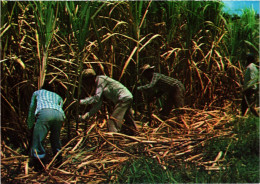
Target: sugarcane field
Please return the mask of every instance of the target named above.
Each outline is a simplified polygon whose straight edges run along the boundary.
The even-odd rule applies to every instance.
[[[232,3],[220,0],[204,1],[150,1],[1,1],[1,53],[0,57],[1,65],[1,183],[60,183],[64,184],[83,183],[260,183],[259,140],[259,124],[259,1],[238,1],[237,5],[246,3],[250,6],[242,8],[240,13],[227,12],[225,8]]]

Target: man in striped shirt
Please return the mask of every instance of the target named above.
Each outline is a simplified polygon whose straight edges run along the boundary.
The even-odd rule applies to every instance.
[[[80,105],[84,105],[95,104],[90,111],[80,117],[81,119],[85,119],[94,115],[101,107],[104,96],[105,98],[113,102],[115,106],[114,110],[108,121],[108,130],[111,132],[119,132],[131,135],[135,134],[136,127],[131,110],[132,100],[133,102],[133,97],[130,91],[123,85],[119,82],[107,76],[101,75],[97,75],[93,69],[87,69],[83,71],[83,81],[89,82],[90,86],[96,86],[96,91],[94,96],[89,97],[80,100]],[[124,121],[125,118],[125,123]]]
[[[33,162],[35,170],[38,171],[42,170],[43,168],[39,160],[40,159],[44,164],[46,154],[45,150],[43,146],[43,142],[47,135],[50,130],[50,139],[52,151],[54,155],[61,149],[60,134],[61,129],[63,122],[65,119],[65,115],[63,109],[62,110],[63,104],[63,99],[57,94],[51,91],[52,87],[51,87],[46,80],[44,85],[41,89],[34,92],[32,96],[30,105],[29,110],[27,122],[29,129],[33,129],[33,137],[31,149],[31,155],[33,158]],[[60,154],[57,158],[57,162],[56,166],[62,162],[62,158]],[[36,122],[34,126],[35,119]]]
[[[146,91],[149,95],[158,98],[165,94],[166,96],[165,102],[163,107],[160,113],[161,117],[164,119],[168,116],[171,111],[174,104],[175,108],[177,108],[185,106],[184,105],[184,97],[185,89],[183,84],[178,80],[164,75],[159,73],[154,72],[154,66],[149,66],[151,65],[147,64],[142,67],[142,71],[141,76],[145,77],[150,83],[146,85],[137,87],[137,90],[142,90]]]

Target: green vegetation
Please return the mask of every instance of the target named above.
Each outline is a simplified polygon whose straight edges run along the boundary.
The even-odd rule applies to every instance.
[[[246,54],[249,50],[252,52],[258,53],[259,51],[259,47],[255,47],[258,46],[253,43],[257,40],[259,41],[259,30],[257,20],[259,23],[259,16],[257,19],[255,12],[249,9],[245,9],[244,12],[239,19],[232,20],[228,19],[227,29],[229,33],[227,37],[227,43],[229,43],[227,46],[231,57],[230,59],[233,63],[237,61],[237,60],[241,60],[242,65],[246,59]]]
[[[166,170],[159,164],[157,160],[151,158],[147,158],[143,157],[144,158],[136,159],[138,160],[129,161],[118,171],[117,172],[118,179],[114,182],[117,183],[162,183],[177,182],[174,178],[174,173],[170,170]]]

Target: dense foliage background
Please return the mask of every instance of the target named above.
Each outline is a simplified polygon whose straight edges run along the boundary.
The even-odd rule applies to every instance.
[[[259,16],[251,9],[245,9],[241,16],[231,16],[222,12],[223,3],[218,1],[97,1],[1,1],[1,105],[2,141],[27,149],[29,145],[28,141],[26,121],[31,94],[43,84],[45,78],[53,80],[60,94],[65,100],[64,108],[67,118],[66,129],[70,134],[70,128],[75,125],[76,118],[82,109],[72,99],[85,97],[88,90],[84,88],[85,92],[81,93],[81,85],[88,82],[81,80],[81,71],[85,68],[93,67],[98,74],[105,74],[121,82],[129,88],[135,96],[134,107],[136,113],[142,100],[136,91],[136,86],[141,84],[139,76],[140,67],[147,63],[156,67],[156,71],[178,79],[184,83],[186,90],[186,103],[187,107],[209,110],[223,107],[227,102],[231,102],[235,114],[239,113],[239,105],[241,97],[241,87],[246,53],[250,52],[259,55]]]

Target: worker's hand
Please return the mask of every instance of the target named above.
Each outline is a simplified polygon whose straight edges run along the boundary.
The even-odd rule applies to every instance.
[[[86,101],[84,100],[86,99],[82,99],[78,102],[80,102],[80,105],[87,105]]]
[[[83,115],[79,115],[79,119],[83,119],[82,120],[89,118],[89,112],[87,112],[87,113]]]

